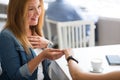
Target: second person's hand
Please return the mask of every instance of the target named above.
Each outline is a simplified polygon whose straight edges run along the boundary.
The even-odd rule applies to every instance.
[[[65,55],[66,60],[69,56],[73,56],[73,52],[71,48],[67,48],[69,49],[64,49],[63,51]]]

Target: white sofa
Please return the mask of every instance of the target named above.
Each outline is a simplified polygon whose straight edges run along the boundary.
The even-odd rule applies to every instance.
[[[120,18],[118,19],[119,18],[114,18],[100,17],[98,21],[98,26],[97,24],[98,30],[98,45],[107,45],[116,44],[120,44]]]

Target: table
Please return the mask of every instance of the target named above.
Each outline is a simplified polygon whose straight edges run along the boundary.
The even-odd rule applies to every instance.
[[[73,49],[74,54],[75,58],[79,61],[79,65],[82,70],[86,72],[90,72],[91,66],[90,62],[92,58],[99,58],[103,60],[103,62],[102,66],[103,70],[102,73],[99,74],[105,73],[116,70],[120,70],[120,65],[118,66],[110,66],[107,61],[105,56],[108,55],[120,55],[120,45],[118,44],[115,45],[111,45],[101,46],[91,47],[81,48],[77,48]],[[66,60],[65,61],[65,56],[64,56],[59,59],[53,62],[52,62],[51,66],[52,72],[54,72],[54,74],[52,73],[50,74],[56,76],[57,78],[50,77],[53,79],[51,80],[72,80],[72,79],[69,72]],[[65,79],[60,79],[60,78],[64,78]]]

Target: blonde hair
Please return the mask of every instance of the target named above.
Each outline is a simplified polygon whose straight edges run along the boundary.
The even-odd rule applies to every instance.
[[[12,32],[20,42],[27,53],[29,53],[29,49],[31,46],[31,45],[27,38],[27,34],[25,29],[26,23],[27,9],[27,5],[29,1],[30,0],[11,0],[9,1],[8,10],[7,17],[8,17],[5,27],[6,28],[10,29]],[[42,11],[40,16],[39,19],[38,23],[35,27],[34,31],[40,36],[43,36],[42,28],[43,24],[44,12],[44,7],[43,0],[40,0],[40,3]]]

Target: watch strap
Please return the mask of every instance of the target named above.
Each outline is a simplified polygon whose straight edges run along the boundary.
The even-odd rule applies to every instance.
[[[73,60],[77,63],[78,63],[78,59],[77,61],[74,57],[73,59],[73,56],[69,56],[67,59],[67,62],[69,62],[69,60]]]

